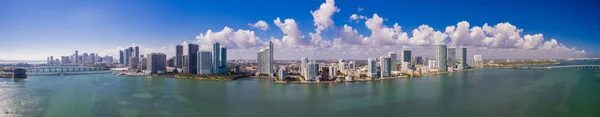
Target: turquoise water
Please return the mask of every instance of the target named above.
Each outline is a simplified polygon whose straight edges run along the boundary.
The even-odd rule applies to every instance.
[[[203,81],[154,77],[124,77],[107,74],[68,76],[35,76],[23,80],[9,79],[0,79],[0,116],[15,116],[82,117],[93,116],[100,117],[137,116],[141,117],[160,116],[180,117],[185,116],[205,116],[209,117],[220,116],[247,117],[292,117],[325,116],[351,117],[400,116],[412,116],[416,117],[433,116],[494,117],[529,117],[533,116],[542,117],[600,117],[600,90],[599,71],[579,69],[484,69],[475,71],[460,72],[436,76],[428,76],[412,79],[400,79],[365,82],[330,84],[273,84],[270,80],[252,79],[244,79],[232,81]]]

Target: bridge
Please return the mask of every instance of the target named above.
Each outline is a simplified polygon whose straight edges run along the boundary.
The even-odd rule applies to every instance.
[[[108,71],[104,71],[100,72],[52,72],[38,73],[28,74],[28,76],[57,76],[74,75],[81,75],[98,74],[109,74],[112,72]]]
[[[553,69],[563,69],[567,68],[580,69],[600,69],[600,65],[567,65],[563,66],[550,66],[546,68]]]
[[[71,72],[88,71],[96,71],[109,70],[111,69],[101,68],[61,68],[50,67],[48,68],[27,68],[27,71],[30,72]]]

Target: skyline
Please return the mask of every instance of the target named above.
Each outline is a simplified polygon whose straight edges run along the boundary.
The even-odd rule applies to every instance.
[[[439,13],[444,7],[427,10],[406,10],[420,7],[418,2],[408,2],[397,7],[385,2],[364,4],[367,1],[335,1],[331,0],[299,1],[257,1],[253,3],[249,1],[228,1],[235,3],[230,5],[225,1],[176,1],[169,3],[162,1],[138,3],[134,1],[52,1],[28,2],[10,1],[0,1],[0,17],[6,17],[0,20],[0,37],[3,41],[0,47],[13,49],[0,49],[0,60],[42,60],[48,56],[70,55],[76,50],[104,55],[118,56],[118,51],[129,45],[139,45],[143,55],[153,52],[163,53],[174,57],[175,45],[188,42],[200,44],[200,50],[209,50],[211,43],[218,42],[229,49],[228,59],[256,59],[256,54],[268,41],[272,41],[275,49],[275,60],[297,59],[304,57],[322,59],[365,59],[384,55],[388,52],[398,52],[405,48],[413,51],[414,56],[426,56],[433,57],[436,43],[445,42],[451,47],[465,46],[469,48],[469,57],[480,54],[490,59],[561,58],[576,57],[598,57],[599,43],[598,36],[591,34],[594,26],[598,26],[596,13],[600,10],[595,10],[589,1],[562,2],[558,1],[541,2],[530,1],[533,8],[523,5],[511,5],[512,11],[491,10],[495,7],[508,7],[510,2],[487,6],[483,5],[475,7],[489,7],[490,9],[465,13],[460,11],[469,11],[468,4],[458,9],[452,9]],[[267,8],[250,7],[258,4],[286,10],[271,10]],[[441,2],[433,5],[439,7],[445,4],[459,6],[458,4]],[[556,8],[550,11],[534,10],[537,8]],[[543,21],[535,21],[538,17]]]

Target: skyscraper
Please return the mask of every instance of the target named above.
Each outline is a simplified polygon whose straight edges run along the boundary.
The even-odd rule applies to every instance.
[[[437,64],[438,71],[443,72],[447,71],[447,46],[444,44],[440,44],[437,49],[436,54],[436,59],[435,63]]]
[[[479,68],[483,68],[484,67],[483,62],[482,55],[474,55],[474,60],[473,58],[474,62],[475,65],[472,66]]]
[[[200,74],[211,74],[213,73],[212,70],[213,69],[212,64],[212,56],[210,51],[199,51],[197,55],[198,55],[197,60],[198,58],[197,64],[198,62],[197,68],[198,66],[198,70],[197,73]]]
[[[329,66],[329,70],[328,68],[329,72],[329,76],[334,77],[337,75],[337,70],[335,66]]]
[[[388,55],[391,59],[392,71],[396,71],[398,70],[397,61],[397,54],[394,52],[389,52]]]
[[[273,54],[272,42],[269,42],[269,47],[260,50],[257,55],[258,71],[258,73],[263,74],[267,74],[271,77],[274,73],[273,66]]]
[[[344,59],[340,59],[338,65],[339,65],[338,69],[342,72],[346,69],[346,64],[344,63]]]
[[[220,44],[221,43],[217,42],[213,44],[213,72],[217,74],[219,74],[219,68],[221,64],[220,61],[221,60],[220,57],[220,51],[221,49]]]
[[[368,61],[368,68],[367,72],[368,71],[367,75],[370,77],[375,78],[377,73],[377,68],[376,70],[377,64],[376,66],[377,62],[375,59],[376,58],[369,58]]]
[[[227,48],[225,47],[221,47],[221,55],[220,53],[221,57],[220,55],[221,61],[220,60],[221,64],[219,67],[219,70],[220,68],[219,74],[226,74],[228,72],[227,69],[227,56],[226,51],[227,53]]]
[[[448,58],[447,62],[448,66],[454,68],[456,65],[456,48],[447,48],[447,60]]]
[[[308,60],[309,59],[305,57],[301,57],[301,63],[299,71],[300,71],[301,75],[306,76],[306,71],[307,65],[306,67]]]
[[[305,80],[310,81],[317,81],[317,76],[319,72],[319,68],[320,68],[318,63],[315,61],[310,61],[307,65],[307,75],[305,76]]]
[[[140,55],[139,46],[136,46],[134,47],[135,51],[135,56],[134,57],[140,58]]]
[[[152,53],[148,55],[147,60],[146,66],[149,67],[146,69],[150,70],[151,73],[156,74],[161,74],[166,72],[166,55],[162,53]]]
[[[183,62],[183,45],[177,45],[176,47],[176,51],[175,62],[176,68],[182,68]]]
[[[199,45],[193,44],[189,44],[187,45],[188,53],[188,65],[188,70],[189,74],[197,74],[197,60],[198,54],[197,56],[199,49]]]
[[[467,59],[467,48],[463,47],[461,47],[460,56],[460,62],[459,67],[460,69],[464,69],[468,68]]]
[[[125,64],[124,58],[124,54],[123,50],[120,50],[119,58],[120,64]],[[76,58],[78,58],[77,56]],[[77,61],[77,63],[78,63],[78,62]]]
[[[78,55],[79,56],[77,49],[75,52],[75,63],[80,63],[80,59],[79,61],[78,57],[79,59]]]
[[[382,78],[385,77],[390,77],[391,75],[391,58],[388,56],[380,56],[380,67],[381,73],[380,73]]]
[[[400,62],[411,62],[412,60],[411,61],[412,57],[411,54],[411,50],[403,50],[402,55],[402,61]]]

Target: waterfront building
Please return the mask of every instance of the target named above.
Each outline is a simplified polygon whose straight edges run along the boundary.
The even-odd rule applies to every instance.
[[[220,72],[219,70],[219,74],[227,74],[228,70],[227,69],[227,56],[226,51],[227,53],[227,48],[225,47],[221,47],[221,55],[220,53],[221,57],[220,56],[221,60],[221,64],[219,68]]]
[[[404,72],[407,72],[413,69],[410,67],[412,67],[411,62],[402,62],[401,66],[402,70],[400,71]]]
[[[429,66],[428,60],[429,62],[429,60],[427,56],[423,57],[422,58],[423,66]]]
[[[198,58],[197,65],[197,73],[200,74],[211,74],[213,73],[212,68],[213,68],[212,63],[212,53],[209,51],[199,51],[197,55],[197,60]]]
[[[226,74],[227,72],[226,68],[227,66],[226,48],[219,45],[221,44],[217,42],[213,44],[213,73],[218,74]]]
[[[284,81],[286,77],[287,73],[287,70],[285,68],[281,68],[280,70],[279,68],[278,78],[280,81]]]
[[[166,55],[162,53],[152,53],[147,56],[147,66],[150,73],[155,74],[161,74],[166,73]]]
[[[309,59],[305,57],[301,57],[301,63],[299,64],[301,64],[299,69],[300,73],[302,76],[306,76],[306,71],[307,65],[306,67],[308,60]]]
[[[187,52],[188,57],[186,63],[187,61],[187,70],[189,74],[198,74],[197,71],[197,56],[199,49],[199,45],[195,44],[188,44],[187,47]]]
[[[175,67],[175,58],[173,57],[174,58],[169,58],[167,61],[167,67]],[[143,62],[145,58],[142,58],[142,60]],[[145,67],[143,65],[142,65],[142,67]],[[143,68],[141,68],[143,69],[145,68]]]
[[[413,61],[415,61],[414,64],[417,65],[422,65],[425,64],[423,63],[427,61],[424,61],[423,62],[423,57],[421,56],[418,56],[414,57]]]
[[[321,67],[321,73],[320,71],[321,81],[329,81],[330,77],[329,71],[329,67]]]
[[[481,68],[485,67],[484,66],[483,63],[483,60],[482,55],[474,55],[474,67]]]
[[[13,77],[16,78],[27,78],[27,74],[26,71],[28,70],[21,68],[18,68],[14,69],[13,73]]]
[[[402,54],[402,58],[401,62],[412,62],[411,50],[403,50]]]
[[[447,60],[448,58],[447,63],[448,67],[455,68],[456,66],[456,48],[452,48],[454,47],[450,48],[447,48]]]
[[[268,74],[269,76],[273,76],[274,72],[273,67],[273,48],[272,42],[269,42],[269,47],[260,50],[257,54],[258,72],[260,74]]]
[[[459,69],[466,69],[468,68],[467,59],[467,48],[463,47],[461,47],[460,50],[460,60]]]
[[[319,72],[319,64],[315,61],[310,61],[307,65],[307,75],[305,76],[305,80],[308,81],[317,81],[318,74]]]
[[[357,62],[353,61],[349,61],[346,66],[347,68],[352,70],[356,69],[356,64],[355,63]]]
[[[389,52],[388,55],[391,59],[392,69],[392,71],[396,71],[399,70],[397,64],[398,63],[397,60],[397,54],[394,52]]]
[[[377,60],[376,62],[375,58],[369,58],[367,62],[368,67],[367,72],[367,74],[369,77],[376,78],[377,70]]]
[[[447,47],[446,45],[442,43],[443,44],[438,45],[438,47],[436,53],[436,68],[438,68],[438,71],[443,72],[447,71]]]
[[[338,69],[343,72],[346,68],[346,64],[344,63],[344,59],[340,59],[338,63],[339,66]]]
[[[125,59],[124,61],[125,57],[124,59],[125,55],[124,57],[124,51],[122,50],[120,50],[120,56],[119,57],[120,61],[119,59],[120,63],[121,64],[125,64]],[[79,63],[78,61],[77,63]]]
[[[182,68],[183,66],[183,45],[177,45],[176,48],[175,62],[176,68]]]
[[[182,58],[182,73],[184,73],[189,74],[190,72],[189,73],[189,68],[188,63],[189,65],[188,61],[189,63],[189,59],[188,55],[183,55]]]
[[[428,67],[431,68],[437,68],[436,63],[436,61],[434,60],[428,60]]]
[[[138,68],[139,60],[140,59],[136,57],[132,57],[130,60],[129,66],[131,70],[137,70]]]
[[[141,62],[141,68],[139,69],[144,70],[148,69],[147,68],[147,57],[143,57],[143,55],[140,57],[142,57],[141,60],[140,64]]]
[[[380,68],[381,72],[380,74],[382,78],[385,77],[390,77],[391,75],[391,58],[387,56],[380,56]]]
[[[329,66],[329,76],[333,77],[337,76],[337,70],[335,66]]]

